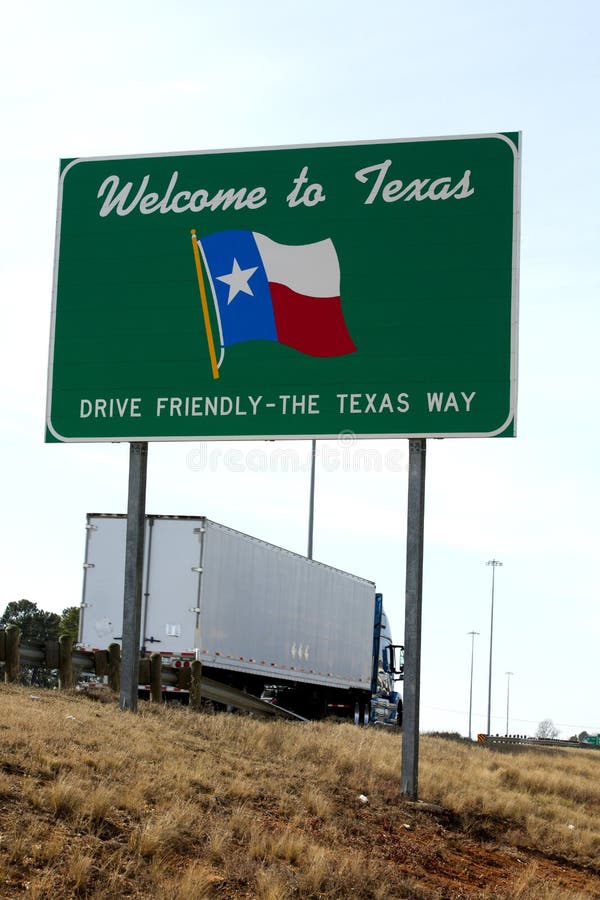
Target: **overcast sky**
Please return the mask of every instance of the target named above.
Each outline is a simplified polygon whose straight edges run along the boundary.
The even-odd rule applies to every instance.
[[[467,731],[471,630],[481,632],[475,643],[473,732],[486,730],[491,581],[487,559],[497,558],[492,721],[493,732],[506,730],[507,670],[511,676],[510,732],[533,733],[541,719],[552,718],[565,738],[578,731],[600,732],[598,658],[600,618],[598,579],[599,444],[598,399],[600,146],[598,125],[600,8],[595,1],[522,0],[360,4],[351,0],[307,0],[298,6],[277,2],[141,2],[90,4],[35,1],[6,10],[0,40],[2,111],[1,320],[2,604],[25,597],[56,612],[80,602],[85,513],[126,511],[128,444],[44,445],[44,416],[59,158],[523,131],[518,438],[428,441],[427,461],[421,729]],[[190,443],[150,445],[147,510],[154,513],[203,515],[301,553],[306,551],[309,479],[307,442],[286,443],[299,471],[284,471],[272,456],[275,444],[240,444],[235,466],[224,454],[231,445]],[[401,641],[404,621],[407,440],[368,443],[381,454],[379,471],[361,471],[355,445],[328,444],[340,454],[338,468],[317,466],[314,558],[374,580],[382,591],[397,641]]]

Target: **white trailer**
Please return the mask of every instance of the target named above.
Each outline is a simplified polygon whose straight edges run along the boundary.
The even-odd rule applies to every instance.
[[[277,703],[313,719],[332,714],[350,715],[365,721],[371,716],[371,694],[384,701],[384,712],[393,714],[399,703],[393,689],[391,636],[374,583],[299,555],[201,517],[148,515],[146,522],[140,651],[145,654],[155,651],[178,662],[191,658],[201,659],[206,676],[260,696],[272,696]],[[84,649],[103,649],[122,638],[126,516],[118,514],[88,514],[79,642]],[[391,693],[389,708],[384,699]]]

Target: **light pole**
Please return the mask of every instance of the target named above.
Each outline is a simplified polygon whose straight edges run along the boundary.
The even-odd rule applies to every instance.
[[[486,562],[486,565],[492,567],[491,609],[490,626],[489,672],[488,689],[487,735],[491,735],[491,702],[492,680],[492,662],[493,640],[494,597],[495,575],[495,568],[504,565],[500,561],[493,559]]]
[[[515,673],[511,671],[507,671],[505,674],[507,675],[507,693],[506,716],[506,738],[509,734],[509,713],[510,691],[510,677]]]
[[[470,741],[472,737],[472,700],[473,678],[474,645],[474,637],[480,633],[475,631],[471,631],[467,633],[472,636],[471,649],[470,683],[469,700],[469,720],[468,735]]]
[[[313,559],[313,541],[314,519],[315,476],[316,460],[316,439],[311,440],[311,473],[310,480],[309,503],[308,539],[307,556],[309,559]]]

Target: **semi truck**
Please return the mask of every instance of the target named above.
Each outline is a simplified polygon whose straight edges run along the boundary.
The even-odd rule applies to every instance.
[[[308,719],[318,719],[333,715],[362,723],[401,724],[402,702],[393,682],[403,676],[403,647],[393,644],[382,600],[373,582],[305,557],[200,516],[146,515],[141,618],[140,655],[159,652],[165,663],[178,667],[200,659],[203,676],[269,701]],[[83,587],[78,642],[84,650],[105,649],[122,638],[125,553],[127,517],[123,514],[91,513],[87,515]]]

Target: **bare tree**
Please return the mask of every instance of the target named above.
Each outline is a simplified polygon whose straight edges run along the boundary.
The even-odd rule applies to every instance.
[[[538,739],[556,739],[560,732],[551,719],[544,719],[539,724],[535,736]]]

